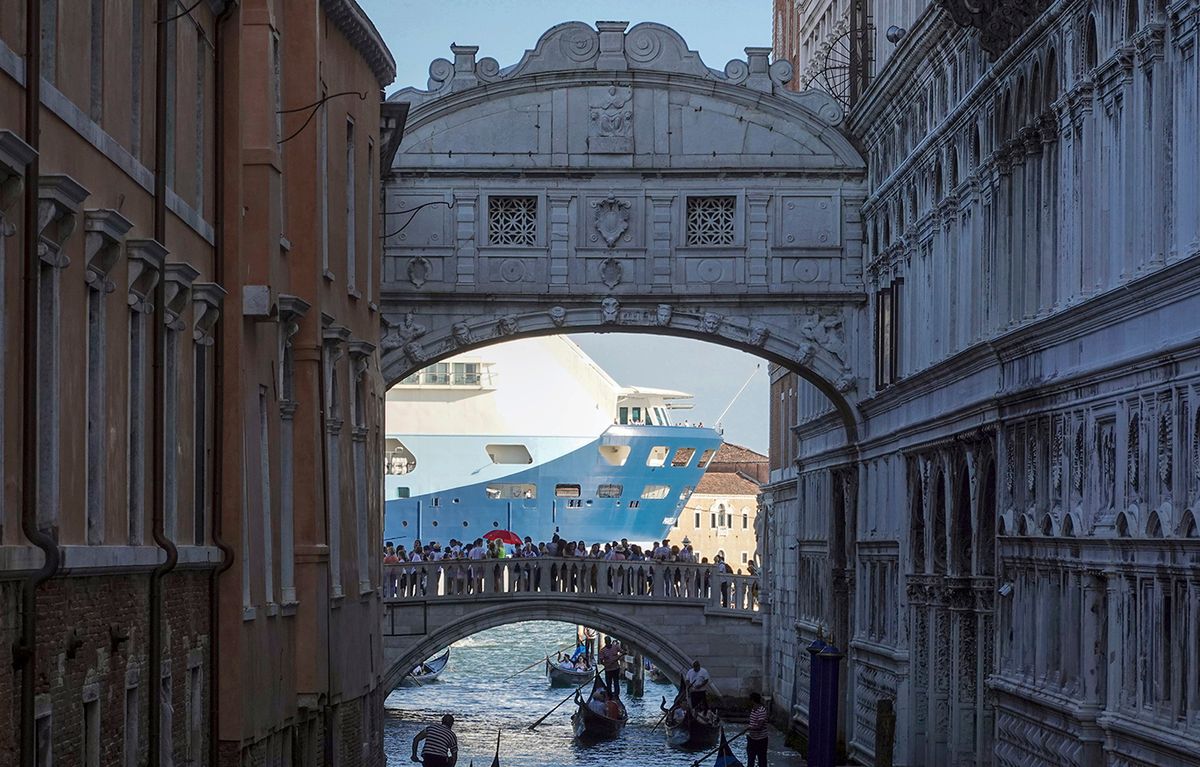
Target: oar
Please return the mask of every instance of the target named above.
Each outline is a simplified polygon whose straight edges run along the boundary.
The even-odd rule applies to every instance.
[[[692,767],[699,767],[700,763],[718,751],[721,746],[719,745],[702,756],[692,762]],[[735,740],[748,732],[748,728],[744,729],[732,738],[726,739],[726,744],[732,743]]]
[[[538,659],[526,667],[514,673],[502,680],[502,682],[508,681],[515,677],[532,669],[536,666],[543,663],[548,660],[548,655],[543,659]]]
[[[589,679],[576,688],[538,720],[527,728],[533,730],[545,720],[552,713],[558,708],[569,700],[588,684],[594,683],[594,679]]]

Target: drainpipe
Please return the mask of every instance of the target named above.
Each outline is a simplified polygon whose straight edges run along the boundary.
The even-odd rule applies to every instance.
[[[219,684],[220,680],[219,619],[219,577],[233,565],[233,550],[222,537],[223,439],[223,388],[221,384],[223,372],[223,333],[219,330],[213,334],[214,378],[214,415],[217,425],[214,429],[211,532],[213,543],[221,551],[221,561],[210,577],[209,618],[210,671],[209,716],[209,765],[215,767],[219,762]],[[224,283],[225,180],[224,176],[225,84],[222,38],[222,27],[236,9],[236,3],[230,0],[215,21],[214,45],[215,113],[214,117],[215,195],[213,281],[221,287]]]
[[[35,709],[37,588],[56,574],[60,564],[60,552],[55,537],[39,529],[37,516],[38,478],[37,445],[39,437],[37,408],[38,288],[40,261],[38,250],[38,212],[40,104],[41,17],[39,0],[26,0],[25,104],[25,141],[35,152],[27,166],[24,180],[23,265],[23,330],[21,363],[23,376],[22,441],[22,527],[25,537],[43,552],[44,558],[41,568],[28,576],[22,584],[22,629],[20,641],[14,649],[14,665],[21,670],[20,711],[20,756],[22,767],[36,767]]]
[[[152,571],[150,581],[149,628],[149,664],[150,686],[148,722],[149,767],[158,767],[161,763],[161,738],[160,724],[162,705],[161,671],[163,656],[162,597],[162,581],[165,575],[174,569],[178,560],[178,548],[165,532],[164,507],[165,431],[164,422],[165,366],[165,275],[160,275],[155,288],[153,325],[152,486],[152,533],[155,544],[165,552],[165,560]],[[168,71],[167,40],[169,11],[168,0],[159,0],[156,4],[156,80],[155,160],[153,221],[154,239],[161,245],[166,245],[166,112],[168,107],[166,85]]]

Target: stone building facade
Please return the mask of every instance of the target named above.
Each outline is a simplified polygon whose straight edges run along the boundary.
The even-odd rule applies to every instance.
[[[1200,336],[1200,184],[1195,173],[1200,145],[1199,4],[1191,0],[1000,2],[984,6],[948,0],[938,3],[874,3],[871,85],[849,113],[849,127],[867,154],[869,195],[863,209],[874,356],[858,361],[872,372],[872,392],[860,401],[860,443],[851,451],[824,398],[784,370],[772,375],[772,478],[762,498],[767,522],[768,665],[775,702],[802,723],[807,717],[807,644],[821,634],[846,651],[840,730],[847,752],[867,761],[889,747],[896,764],[1099,765],[1200,764]],[[790,36],[776,29],[777,56],[791,56]],[[895,42],[879,34],[893,25],[904,31]]]
[[[0,11],[0,404],[0,644],[15,651],[0,671],[0,761],[24,764],[130,765],[275,763],[381,765],[378,561],[379,498],[367,491],[380,443],[382,389],[373,342],[378,338],[376,204],[379,172],[398,115],[381,115],[380,90],[395,73],[390,54],[354,0],[287,0],[228,2],[2,0]]]
[[[759,483],[767,478],[767,457],[745,447],[725,442],[710,462],[671,530],[672,545],[681,543],[685,538],[690,541],[696,554],[712,562],[717,554],[723,555],[732,573],[747,573],[751,560],[757,564],[758,504]]]

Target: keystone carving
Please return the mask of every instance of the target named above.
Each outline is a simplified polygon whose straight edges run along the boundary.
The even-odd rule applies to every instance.
[[[604,299],[601,303],[602,321],[605,324],[614,324],[618,322],[618,317],[620,309],[620,302],[613,297],[609,296]]]
[[[567,315],[566,309],[560,305],[555,305],[548,310],[548,314],[553,324],[557,327],[562,327],[566,321]]]

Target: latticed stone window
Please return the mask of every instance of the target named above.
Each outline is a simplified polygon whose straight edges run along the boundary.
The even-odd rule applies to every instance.
[[[735,224],[736,196],[704,196],[687,198],[687,220],[686,241],[688,246],[710,246],[733,245],[735,237]]]
[[[489,198],[489,241],[490,245],[513,246],[536,246],[537,222],[537,198],[533,196],[494,196]]]

